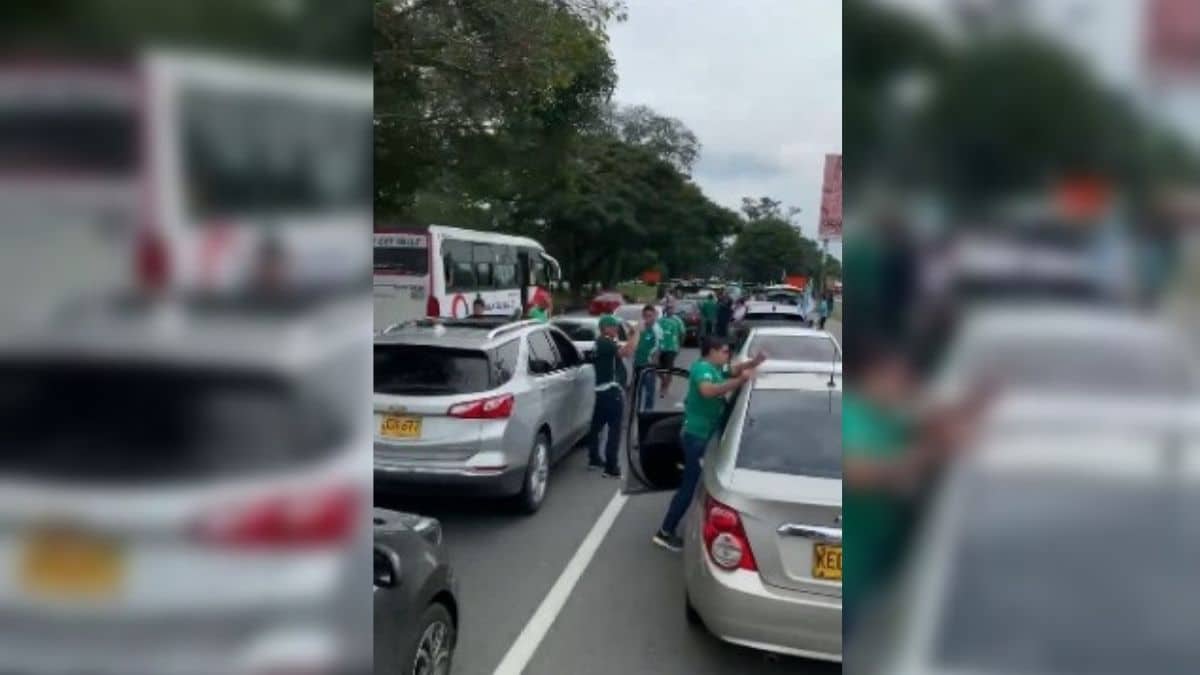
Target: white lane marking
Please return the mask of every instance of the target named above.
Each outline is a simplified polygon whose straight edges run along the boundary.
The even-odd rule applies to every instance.
[[[615,521],[628,498],[618,490],[608,504],[518,637],[494,671],[494,675],[521,675],[568,600],[572,591],[595,555],[600,545]]]

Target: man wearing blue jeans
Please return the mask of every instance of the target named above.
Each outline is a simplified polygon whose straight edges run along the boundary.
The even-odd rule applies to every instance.
[[[605,315],[599,319],[600,334],[595,343],[593,363],[595,371],[595,400],[592,421],[587,442],[589,454],[589,470],[602,469],[605,477],[619,477],[618,455],[624,406],[624,398],[617,374],[620,370],[621,359],[628,357],[632,352],[638,336],[636,331],[630,334],[630,340],[623,344],[618,343],[620,322],[615,316]],[[604,459],[600,454],[600,433],[606,426],[608,431]]]
[[[636,350],[634,356],[634,366],[635,378],[639,378],[643,370],[655,368],[657,361],[657,353],[661,350],[663,341],[663,332],[657,321],[658,315],[657,307],[648,303],[643,309],[643,326],[640,336],[636,341]],[[656,376],[651,375],[641,379],[641,410],[651,410],[654,405]]]
[[[682,433],[684,468],[681,483],[670,504],[661,527],[652,539],[655,544],[673,551],[682,550],[682,539],[677,533],[678,526],[692,500],[701,472],[701,461],[709,441],[718,431],[724,414],[725,396],[754,377],[756,367],[766,359],[761,352],[751,360],[732,367],[728,379],[725,374],[730,358],[730,347],[724,339],[709,335],[702,342],[700,359],[693,364],[690,370]]]

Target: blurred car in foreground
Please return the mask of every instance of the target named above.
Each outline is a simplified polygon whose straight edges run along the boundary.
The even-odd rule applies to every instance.
[[[442,544],[442,530],[439,522],[432,518],[376,508],[373,514],[374,672],[402,675],[450,675],[457,639],[460,613],[456,581]]]
[[[190,673],[291,671],[297,669],[335,669],[351,653],[345,645],[369,631],[360,552],[365,559],[369,486],[364,472],[370,433],[363,414],[369,370],[366,354],[370,309],[365,301],[271,317],[222,311],[179,313],[180,307],[135,303],[80,307],[47,332],[9,340],[0,349],[0,478],[1,558],[7,562],[0,578],[0,649],[6,667],[16,672]]]
[[[594,397],[594,370],[560,329],[533,320],[508,323],[479,320],[419,321],[395,326],[375,337],[374,355],[375,475],[379,481],[411,493],[434,494],[457,493],[513,497],[518,507],[529,514],[538,510],[545,499],[552,464],[575,446],[589,431]]]
[[[937,397],[950,399],[980,380],[993,380],[1005,390],[1062,396],[1137,398],[1195,397],[1200,390],[1195,357],[1187,342],[1169,325],[1159,319],[1125,312],[1055,304],[1019,307],[996,307],[978,310],[967,317],[934,381],[934,390]]]
[[[1200,553],[1200,487],[1194,470],[1200,459],[1200,430],[1192,414],[1189,425],[1159,426],[1157,433],[1075,426],[1051,430],[1010,425],[994,428],[944,479],[896,582],[869,612],[853,642],[864,673],[1145,673],[1168,674],[1191,672],[1200,654],[1200,646],[1191,630],[1200,602],[1192,563]],[[1122,548],[1136,555],[1136,569],[1132,570]]]
[[[590,301],[588,311],[590,315],[596,316],[611,313],[626,302],[625,298],[621,293],[613,291],[609,291],[598,294]]]
[[[792,304],[761,301],[751,301],[744,304],[744,311],[740,312],[731,324],[731,333],[733,338],[735,349],[740,348],[747,339],[751,331],[757,328],[774,326],[793,327],[806,327],[810,324],[801,306]]]
[[[744,646],[801,657],[841,662],[842,526],[841,378],[828,370],[797,370],[792,363],[768,364],[761,366],[759,376],[736,394],[726,428],[705,455],[700,483],[681,530],[684,539],[683,562],[686,616],[723,640]],[[631,474],[642,491],[672,490],[679,485],[683,453],[680,438],[682,410],[640,411],[628,430],[627,444]],[[681,388],[686,382],[687,372],[676,368],[672,373]],[[641,388],[635,384],[632,410],[640,410]]]
[[[841,373],[841,348],[836,339],[828,332],[810,328],[786,326],[764,326],[751,329],[734,358],[734,363],[750,359],[759,352],[766,354],[772,363],[787,362],[807,365],[818,368],[833,368],[836,372]]]

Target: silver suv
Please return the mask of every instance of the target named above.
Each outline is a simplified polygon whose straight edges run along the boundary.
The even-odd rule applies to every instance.
[[[381,483],[399,486],[414,494],[512,496],[521,510],[531,513],[539,509],[546,495],[550,466],[584,438],[589,428],[594,399],[594,371],[565,334],[551,325],[529,320],[505,324],[485,319],[412,322],[390,328],[374,337],[374,473]]]

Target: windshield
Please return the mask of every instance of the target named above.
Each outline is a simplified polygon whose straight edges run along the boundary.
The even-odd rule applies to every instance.
[[[811,391],[754,389],[751,395],[739,445],[736,467],[758,471],[825,478],[842,478],[841,395],[839,391]]]
[[[374,349],[374,392],[382,394],[409,394],[446,395],[476,393],[488,390],[491,386],[488,357],[485,352],[477,350],[444,348],[435,346],[411,345],[376,345]]]
[[[332,449],[348,428],[337,407],[320,402],[320,395],[308,396],[305,385],[273,376],[178,368],[70,362],[0,363],[0,473],[70,481],[133,481],[239,475],[315,458]]]
[[[959,672],[1116,675],[1125,673],[1160,674],[1191,672],[1200,657],[1200,643],[1195,638],[1200,588],[1195,582],[1195,561],[1200,560],[1200,492],[1169,480],[1164,472],[1157,480],[1139,481],[1033,476],[976,478],[967,489],[949,575],[933,654],[938,665]]]
[[[28,89],[18,89],[0,73],[0,172],[21,173],[132,175],[138,168],[141,150],[138,112],[131,93],[119,84],[105,96],[97,91],[94,96],[81,92],[71,82],[71,95],[57,95],[52,98],[31,97]]]
[[[429,257],[428,250],[424,248],[374,247],[374,271],[378,273],[384,273],[396,275],[424,277],[429,273],[428,265]]]
[[[748,349],[749,353],[765,352],[772,360],[808,361],[831,362],[840,359],[833,341],[827,337],[815,336],[756,335],[751,339]]]
[[[563,331],[572,341],[581,342],[594,341],[598,336],[598,332],[596,327],[591,325],[581,323],[564,321],[560,322],[555,321],[554,325]]]

